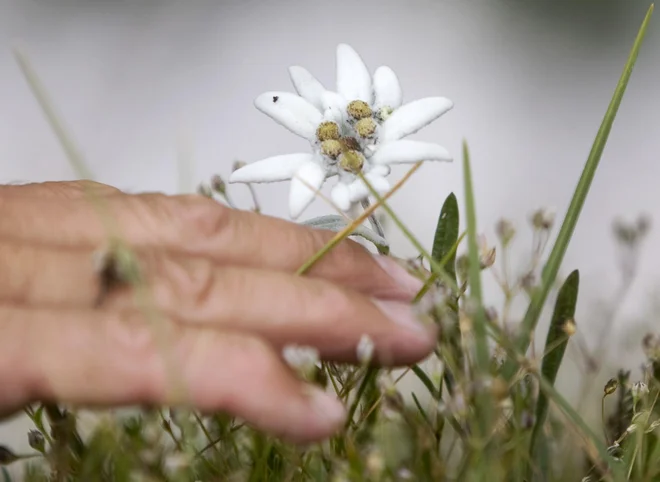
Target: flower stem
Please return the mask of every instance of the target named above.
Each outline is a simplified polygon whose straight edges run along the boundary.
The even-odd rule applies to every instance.
[[[375,232],[380,236],[385,239],[385,233],[382,225],[374,213],[369,216],[369,220]],[[360,202],[364,210],[368,209],[370,206],[368,199],[364,199]]]

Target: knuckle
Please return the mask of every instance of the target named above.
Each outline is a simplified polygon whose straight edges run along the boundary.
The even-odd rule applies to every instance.
[[[217,280],[216,271],[210,261],[203,259],[194,259],[178,260],[170,258],[164,258],[160,263],[159,278],[163,279],[166,287],[166,293],[157,294],[158,298],[163,300],[167,303],[175,302],[179,309],[187,307],[200,308],[208,305],[213,299]]]
[[[229,220],[229,209],[214,201],[201,196],[189,195],[176,197],[176,206],[177,216],[184,221],[185,234],[189,234],[191,238],[208,238],[216,236],[225,229]]]

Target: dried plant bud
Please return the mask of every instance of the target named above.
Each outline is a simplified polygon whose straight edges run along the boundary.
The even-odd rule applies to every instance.
[[[237,170],[247,165],[247,163],[243,161],[235,161],[233,164],[232,168],[232,172]]]
[[[388,106],[383,106],[385,107],[380,108],[376,114],[376,118],[381,122],[383,122],[389,118],[393,112],[394,109]]]
[[[364,164],[364,158],[360,152],[351,150],[352,151],[346,151],[342,153],[339,159],[339,166],[345,171],[350,172],[356,174],[360,172]]]
[[[541,208],[535,211],[534,211],[531,217],[531,223],[533,228],[537,230],[547,231],[551,229],[554,224],[555,218],[555,211],[547,208]]]
[[[660,359],[660,338],[657,334],[649,333],[644,336],[642,343],[642,347],[645,354],[648,360],[653,361]]]
[[[515,228],[512,222],[506,219],[502,219],[497,222],[496,227],[496,233],[499,239],[503,246],[507,246],[515,236],[516,232]]]
[[[573,336],[576,332],[576,324],[574,320],[572,319],[567,319],[562,326],[562,329],[567,336]]]
[[[226,185],[224,181],[221,177],[220,175],[214,175],[211,180],[211,189],[217,193],[221,195],[225,195],[226,191]]]
[[[361,119],[356,123],[355,128],[359,136],[363,138],[368,138],[372,136],[375,132],[377,126],[375,121],[370,117],[366,117],[368,118]]]
[[[357,346],[357,356],[358,360],[361,364],[366,365],[370,363],[372,359],[374,351],[374,342],[368,335],[364,334],[360,339]]]
[[[371,109],[367,103],[361,100],[354,100],[348,104],[347,109],[348,114],[353,118],[357,120],[363,119],[369,117],[373,114]]]
[[[637,382],[632,385],[631,392],[634,401],[636,402],[644,397],[649,393],[649,389],[647,384],[643,382]]]
[[[331,140],[339,140],[340,136],[339,126],[335,122],[327,121],[321,123],[318,127],[316,133],[317,138],[320,142]]]
[[[45,439],[43,435],[40,431],[36,430],[30,430],[28,433],[28,442],[30,447],[42,453],[46,452],[45,451]]]
[[[213,191],[209,185],[203,183],[198,186],[197,191],[198,195],[209,198],[213,198]]]
[[[486,238],[484,235],[480,235],[478,240],[479,248],[479,257],[480,267],[482,270],[491,267],[495,263],[496,257],[496,248],[489,246]]]
[[[618,387],[618,383],[617,379],[613,378],[610,378],[604,387],[604,395],[607,396],[612,394],[616,391]]]

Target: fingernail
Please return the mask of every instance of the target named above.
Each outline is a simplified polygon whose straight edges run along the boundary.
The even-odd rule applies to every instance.
[[[427,338],[431,337],[435,338],[437,330],[437,326],[431,320],[426,317],[417,314],[414,310],[411,305],[401,302],[382,300],[377,299],[372,301],[390,320],[397,324],[420,334]]]
[[[413,297],[418,293],[423,286],[423,282],[419,279],[410,274],[407,270],[391,257],[382,255],[374,255],[374,258],[383,270],[394,280],[396,284],[408,294]]]
[[[311,404],[314,410],[317,414],[331,425],[340,425],[344,423],[346,416],[346,412],[342,403],[334,396],[318,388],[309,385],[309,395]]]

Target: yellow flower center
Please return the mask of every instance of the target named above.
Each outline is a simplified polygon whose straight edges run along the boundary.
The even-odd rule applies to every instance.
[[[364,164],[364,158],[360,152],[353,150],[347,150],[342,153],[339,162],[339,166],[345,171],[357,174],[359,172],[360,172]]]
[[[367,138],[374,134],[376,127],[376,123],[371,117],[367,117],[360,120],[356,123],[355,127],[357,132],[359,136],[363,138]]]
[[[339,126],[334,122],[327,121],[321,123],[318,127],[316,133],[318,140],[322,142],[329,140],[338,140],[340,136],[339,130]]]
[[[366,118],[371,117],[372,111],[370,107],[366,102],[359,100],[354,100],[347,105],[347,111],[354,119],[358,120]]]
[[[334,160],[340,155],[343,149],[342,143],[340,140],[331,139],[321,142],[321,150],[323,154],[329,157]]]

